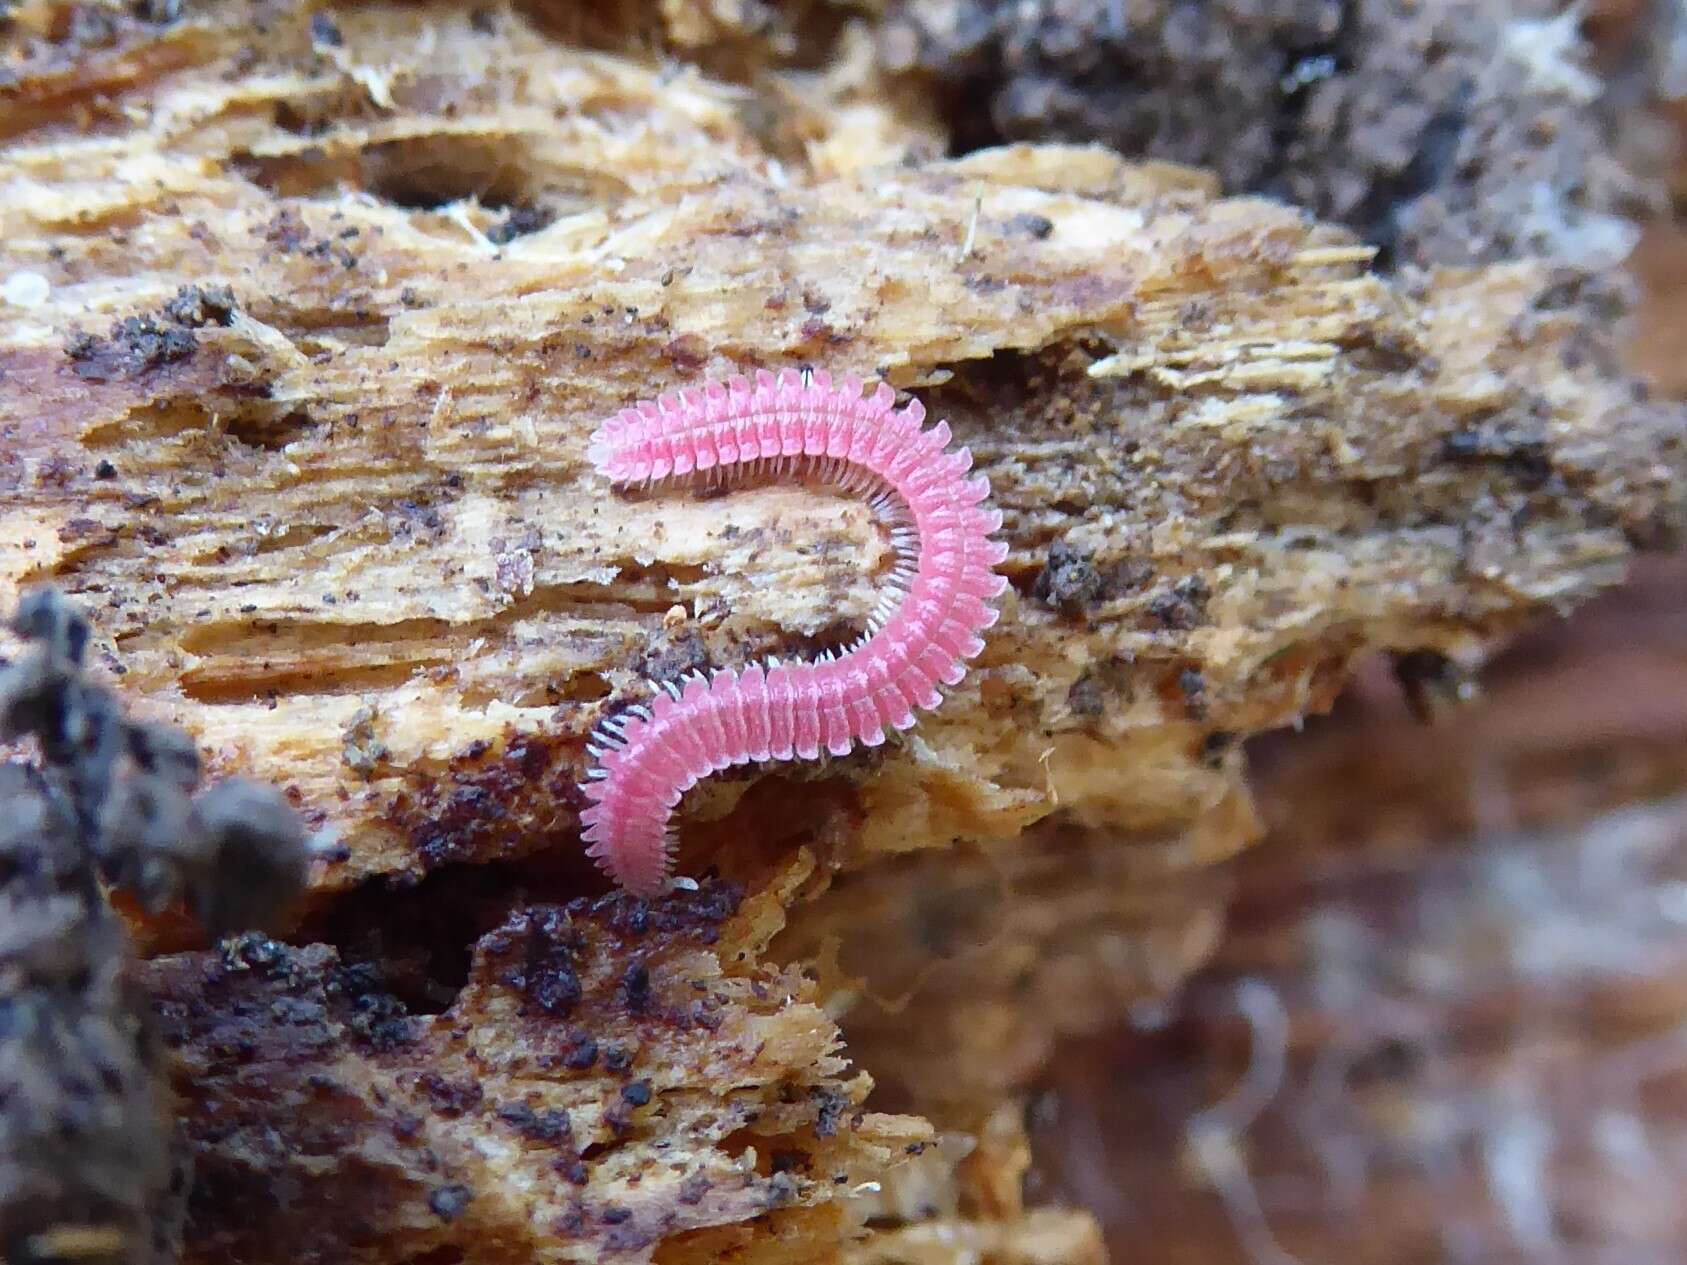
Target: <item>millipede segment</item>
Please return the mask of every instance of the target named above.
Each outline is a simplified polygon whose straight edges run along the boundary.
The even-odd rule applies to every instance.
[[[779,662],[694,674],[679,684],[664,683],[650,708],[632,708],[599,726],[589,747],[595,761],[583,789],[591,805],[581,814],[588,853],[620,884],[639,896],[655,896],[669,887],[674,845],[672,815],[684,792],[708,774],[736,764],[847,754],[855,744],[879,745],[888,729],[908,729],[919,711],[934,709],[984,645],[979,635],[997,619],[993,603],[1007,584],[994,570],[1007,546],[993,539],[1002,515],[987,505],[988,483],[982,476],[967,477],[972,458],[964,446],[948,452],[951,434],[944,422],[924,429],[925,409],[916,399],[899,410],[887,384],[864,396],[860,379],[783,371],[680,392],[626,408],[593,433],[588,455],[598,470],[619,486],[646,486],[767,474],[818,478],[870,496],[872,507],[888,523],[897,558],[887,590],[859,643],[813,662]]]

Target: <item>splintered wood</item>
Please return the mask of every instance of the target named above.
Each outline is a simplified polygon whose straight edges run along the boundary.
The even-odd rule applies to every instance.
[[[164,18],[34,1],[15,9],[0,86],[0,589],[50,578],[85,603],[130,705],[195,733],[212,766],[282,783],[328,840],[298,935],[347,946],[351,911],[504,883],[500,914],[454,925],[478,956],[406,1042],[368,1052],[325,1019],[338,1093],[357,1099],[330,1139],[398,1175],[390,1203],[327,1207],[305,1257],[207,1190],[192,1251],[254,1259],[594,1259],[822,1259],[855,1240],[867,1197],[929,1133],[923,1120],[868,1115],[819,1004],[893,993],[830,971],[824,997],[763,957],[764,935],[697,976],[724,1032],[768,1026],[782,1090],[752,1089],[705,1023],[653,1092],[678,1108],[601,1126],[635,1074],[581,1081],[516,1049],[569,1031],[502,1026],[499,925],[541,896],[571,910],[605,980],[645,962],[636,937],[591,938],[601,884],[579,854],[586,734],[607,709],[645,700],[646,679],[818,652],[859,636],[895,555],[866,506],[798,486],[651,498],[613,494],[585,460],[593,426],[632,399],[742,371],[813,366],[912,388],[972,451],[1004,514],[1011,588],[976,671],[908,736],[823,766],[712,779],[681,806],[679,868],[789,908],[784,944],[803,958],[885,941],[910,979],[930,924],[918,893],[996,880],[1006,933],[918,1023],[867,1022],[874,1067],[973,1129],[1034,1072],[1051,1037],[1173,988],[1217,937],[1205,875],[1255,833],[1238,740],[1326,706],[1366,650],[1426,648],[1465,659],[1529,616],[1562,609],[1621,576],[1632,546],[1673,526],[1683,459],[1678,417],[1637,401],[1614,368],[1613,331],[1576,285],[1533,264],[1385,278],[1350,236],[1269,201],[1220,199],[1207,176],[1082,148],[1014,147],[951,160],[909,85],[880,77],[859,29],[828,25],[819,62],[692,4],[660,6],[674,44],[713,47],[698,69],[645,57],[636,25],[413,5],[308,12],[234,3]],[[186,1108],[201,1169],[272,1163],[309,1182],[299,1156],[256,1152],[207,1123],[239,1074],[213,1057],[225,1011],[265,996],[253,1043],[279,1081],[304,1074],[273,1024],[339,969],[326,946],[282,969],[182,956],[155,967],[155,984],[181,1007]],[[973,1162],[945,1161],[946,1201],[875,1212],[860,1260],[1093,1261],[1100,1248],[1079,1214],[1023,1214]],[[565,1104],[587,1183],[571,1203],[507,1117]],[[294,1087],[250,1104],[252,1136],[317,1137]],[[591,1041],[630,1041],[647,1021],[623,1005],[593,1010]],[[438,1103],[425,1078],[506,1078],[469,1105]],[[1057,910],[1096,930],[1081,946],[1050,930]],[[936,867],[889,856],[971,844]],[[161,922],[140,929],[153,950],[183,946]],[[1021,959],[1044,949],[1068,965],[1039,973]],[[969,1047],[949,1078],[937,1039]],[[821,1097],[845,1105],[821,1140]],[[390,1140],[414,1110],[421,1143]]]

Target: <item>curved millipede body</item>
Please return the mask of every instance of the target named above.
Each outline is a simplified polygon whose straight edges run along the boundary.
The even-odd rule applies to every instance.
[[[865,494],[889,524],[898,559],[890,585],[860,643],[814,662],[770,662],[665,684],[649,708],[635,708],[600,726],[590,747],[596,762],[583,789],[591,805],[581,814],[589,855],[635,895],[656,895],[668,887],[673,845],[670,818],[684,791],[713,771],[744,762],[817,758],[883,742],[886,728],[904,729],[942,700],[939,685],[954,685],[983,644],[978,635],[997,618],[992,604],[1007,582],[993,571],[1007,547],[991,538],[1002,517],[985,503],[989,487],[983,476],[966,477],[972,460],[965,448],[946,452],[951,436],[944,422],[923,430],[924,408],[917,400],[898,410],[886,384],[864,398],[860,380],[786,371],[716,384],[625,409],[595,432],[588,455],[600,472],[619,485],[648,485],[671,479],[710,479],[760,471],[816,475]]]

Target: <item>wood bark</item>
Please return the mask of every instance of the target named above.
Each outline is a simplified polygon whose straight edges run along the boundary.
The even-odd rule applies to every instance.
[[[30,2],[13,13],[0,111],[0,586],[50,578],[84,601],[132,707],[187,727],[212,766],[275,780],[332,840],[291,939],[155,963],[201,1177],[188,1251],[200,1260],[822,1259],[1096,1260],[1099,1242],[1081,1213],[1022,1211],[1022,1149],[988,1128],[1055,1038],[1169,991],[1215,942],[1210,869],[1258,833],[1238,742],[1327,706],[1362,653],[1379,648],[1475,660],[1495,638],[1619,579],[1634,547],[1680,525],[1680,416],[1635,398],[1598,285],[1538,261],[1383,276],[1352,234],[1267,199],[1221,198],[1207,175],[1082,146],[1014,146],[943,160],[934,115],[908,81],[883,74],[861,26],[827,22],[816,62],[782,17],[758,35],[711,6],[668,3],[624,18],[369,4],[317,15],[260,4],[122,11]],[[585,735],[605,710],[646,698],[650,677],[839,645],[860,631],[892,553],[863,505],[796,487],[714,497],[613,495],[584,461],[592,426],[630,400],[739,370],[808,365],[885,379],[949,421],[996,489],[1014,587],[978,668],[907,739],[811,768],[757,770],[707,782],[682,807],[680,870],[706,883],[647,910],[611,895],[578,853]],[[873,1114],[828,1013],[920,973],[937,906],[977,918],[977,889],[1003,877],[999,938],[964,968],[927,1024],[865,1024],[862,1049],[909,1115]],[[696,54],[685,68],[646,55],[641,20]],[[193,947],[167,919],[138,928],[155,952]],[[277,1188],[305,1214],[256,1209]],[[791,967],[837,950],[837,971]]]

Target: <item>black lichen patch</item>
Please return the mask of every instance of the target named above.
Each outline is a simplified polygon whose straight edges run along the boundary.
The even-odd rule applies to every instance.
[[[568,1112],[560,1109],[537,1111],[523,1103],[512,1103],[499,1108],[497,1117],[527,1140],[544,1147],[559,1147],[572,1141],[572,1125]]]
[[[386,761],[390,753],[388,748],[378,735],[376,728],[378,714],[374,708],[367,705],[358,709],[346,724],[342,732],[342,762],[357,773],[367,777]]]
[[[210,325],[227,326],[231,324],[239,304],[228,286],[183,286],[162,308],[164,316],[179,326],[190,329],[198,329]]]
[[[264,240],[282,254],[290,254],[298,250],[308,240],[309,228],[297,212],[284,206],[261,230]]]
[[[487,230],[487,238],[498,245],[507,244],[517,238],[541,231],[554,221],[554,214],[544,206],[529,205],[512,208],[504,218]]]
[[[1179,672],[1176,681],[1177,690],[1183,702],[1185,713],[1190,719],[1200,720],[1205,718],[1208,709],[1207,684],[1203,673],[1195,668],[1185,668]]]
[[[816,1137],[825,1140],[836,1135],[839,1124],[850,1105],[842,1095],[828,1087],[818,1086],[810,1088],[809,1097],[815,1106],[816,1114],[813,1129]]]
[[[476,1111],[483,1101],[484,1090],[478,1082],[465,1079],[448,1079],[434,1072],[425,1072],[417,1080],[417,1088],[425,1096],[440,1115],[450,1118],[458,1117]]]
[[[231,289],[226,286],[184,286],[156,314],[126,317],[116,323],[104,339],[82,331],[72,331],[63,346],[74,373],[83,380],[101,382],[142,375],[162,367],[190,359],[199,347],[194,331],[211,325],[228,326],[239,307]]]
[[[560,826],[558,808],[579,810],[585,804],[578,787],[585,767],[583,735],[536,732],[512,735],[502,747],[481,743],[456,754],[441,774],[412,772],[406,788],[393,798],[386,813],[390,825],[408,839],[420,868],[427,873],[457,862],[478,863],[553,849]],[[580,859],[578,869],[582,879],[590,873],[590,862]]]
[[[705,671],[711,666],[709,655],[701,637],[694,627],[683,626],[671,631],[665,629],[654,637],[637,664],[637,675],[654,683],[677,682],[690,673]]]
[[[1206,607],[1212,591],[1199,576],[1188,576],[1152,594],[1146,605],[1147,614],[1160,626],[1170,630],[1187,631],[1207,622]]]
[[[1051,546],[1047,561],[1032,585],[1032,596],[1044,605],[1069,613],[1079,613],[1101,596],[1103,585],[1101,576],[1091,559],[1062,540]]]
[[[346,1025],[357,1039],[377,1053],[388,1053],[412,1042],[416,1037],[416,1026],[405,1005],[389,989],[380,971],[372,963],[352,963],[343,966],[328,979],[328,993],[347,1007]]]
[[[220,954],[205,965],[195,987],[219,1005],[226,1001],[233,1007],[229,1013],[243,1025],[239,1036],[218,1036],[216,1043],[257,1049],[263,1040],[271,1039],[264,1026],[267,1021],[285,1022],[290,1028],[273,1053],[280,1055],[303,1043],[313,1050],[325,1050],[349,1037],[352,1044],[378,1054],[390,1053],[417,1039],[416,1025],[402,1001],[393,995],[379,970],[370,963],[345,963],[332,949],[317,944],[301,950],[255,932],[224,939]],[[176,1045],[191,1039],[191,1028],[166,1026],[166,1036]],[[200,1017],[208,1021],[217,1011],[205,1008]]]
[[[675,891],[655,901],[642,901],[619,892],[596,898],[579,897],[562,905],[534,905],[515,909],[476,942],[473,977],[520,994],[522,1018],[546,1033],[544,1064],[553,1071],[624,1073],[638,1062],[639,1043],[626,1037],[629,1025],[678,1031],[711,1030],[719,1026],[720,1002],[706,990],[663,988],[663,979],[651,966],[677,944],[708,944],[717,941],[722,924],[737,911],[742,894],[736,885],[710,877],[694,892]],[[559,1019],[568,1023],[556,1033]]]
[[[651,1001],[651,982],[649,968],[642,962],[634,962],[627,967],[622,980],[622,992],[625,1004],[629,1013],[640,1014],[647,1010]]]
[[[713,943],[718,935],[719,927],[736,913],[744,895],[743,886],[730,880],[709,876],[695,892],[676,890],[654,900],[645,900],[617,891],[582,905],[582,912],[618,934],[634,938],[653,933],[664,937],[685,936],[706,944]]]
[[[125,318],[116,324],[104,340],[78,330],[66,339],[65,352],[77,377],[100,382],[138,375],[189,358],[199,345],[192,332],[149,315]]]
[[[339,28],[328,13],[318,12],[311,15],[309,27],[312,44],[318,47],[341,47],[344,43],[344,38]]]
[[[526,911],[515,916],[496,933],[495,949],[501,950],[510,942],[505,936],[519,943],[521,952],[520,965],[503,973],[500,978],[505,985],[521,993],[529,1006],[548,1016],[565,1019],[581,1001],[582,988],[575,964],[576,955],[584,948],[584,937],[575,930],[567,913],[554,907]]]
[[[1003,224],[1003,230],[1007,235],[1027,236],[1035,240],[1045,240],[1053,234],[1054,222],[1046,216],[1028,213],[1021,213],[1009,217]]]
[[[1091,718],[1103,715],[1106,692],[1100,679],[1094,672],[1085,672],[1076,679],[1068,689],[1067,706],[1074,715]]]

